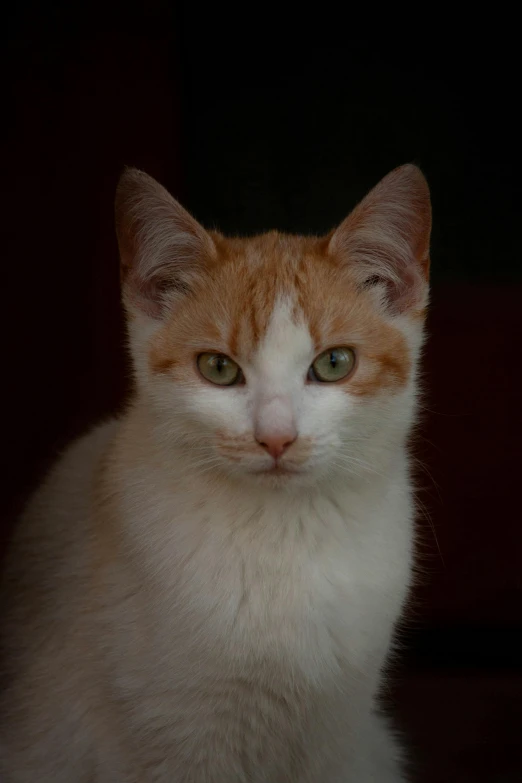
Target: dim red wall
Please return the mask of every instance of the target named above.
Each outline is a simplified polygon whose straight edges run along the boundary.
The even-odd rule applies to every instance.
[[[424,507],[419,514],[420,546],[423,586],[417,590],[418,613],[425,623],[437,625],[516,626],[522,629],[522,514],[520,510],[522,433],[522,365],[518,359],[520,337],[522,333],[522,292],[520,287],[475,287],[462,285],[436,288],[433,293],[425,360],[426,408],[417,448],[421,464],[418,470],[419,484],[424,488],[419,497]]]

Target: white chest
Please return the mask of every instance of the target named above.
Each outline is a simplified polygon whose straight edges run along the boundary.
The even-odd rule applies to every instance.
[[[164,597],[170,611],[162,630],[176,633],[175,644],[195,645],[239,662],[245,657],[282,662],[313,679],[335,671],[340,659],[356,670],[380,666],[408,588],[411,553],[411,529],[409,497],[397,492],[393,498],[368,510],[365,519],[355,515],[357,508],[346,508],[347,498],[288,504],[283,508],[242,509],[234,518],[231,508],[211,509],[205,506],[192,515],[186,510],[179,514],[160,550],[155,551],[155,567],[164,582]],[[190,640],[179,634],[180,627]]]

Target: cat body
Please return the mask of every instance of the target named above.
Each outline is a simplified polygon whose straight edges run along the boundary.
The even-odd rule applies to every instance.
[[[403,167],[387,177],[334,233],[323,240],[273,234],[235,241],[205,232],[156,182],[134,170],[124,174],[116,208],[136,391],[123,415],[94,429],[68,449],[31,500],[17,528],[4,579],[3,595],[7,608],[3,647],[6,686],[0,698],[0,768],[7,783],[321,783],[398,783],[405,780],[398,745],[375,704],[383,667],[411,581],[414,510],[406,441],[415,418],[416,368],[423,338],[429,232],[429,201],[423,176],[413,167]]]

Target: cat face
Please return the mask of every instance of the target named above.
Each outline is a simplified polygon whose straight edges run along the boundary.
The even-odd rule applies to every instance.
[[[230,239],[203,230],[162,188],[139,172],[128,172],[120,188],[118,221],[129,329],[139,391],[154,412],[158,437],[183,452],[184,460],[198,469],[274,486],[306,485],[323,480],[357,477],[376,471],[389,445],[408,431],[414,393],[415,367],[421,342],[426,289],[429,211],[414,202],[425,189],[423,177],[415,168],[410,174],[413,203],[408,219],[410,242],[406,246],[404,232],[404,204],[395,214],[382,195],[372,193],[335,233],[325,238],[288,237],[274,232],[250,239]]]

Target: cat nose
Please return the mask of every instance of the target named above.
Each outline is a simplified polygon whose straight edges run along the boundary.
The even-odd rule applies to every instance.
[[[297,437],[297,433],[293,430],[289,430],[282,432],[269,434],[267,433],[256,433],[256,441],[276,460],[290,447]]]

